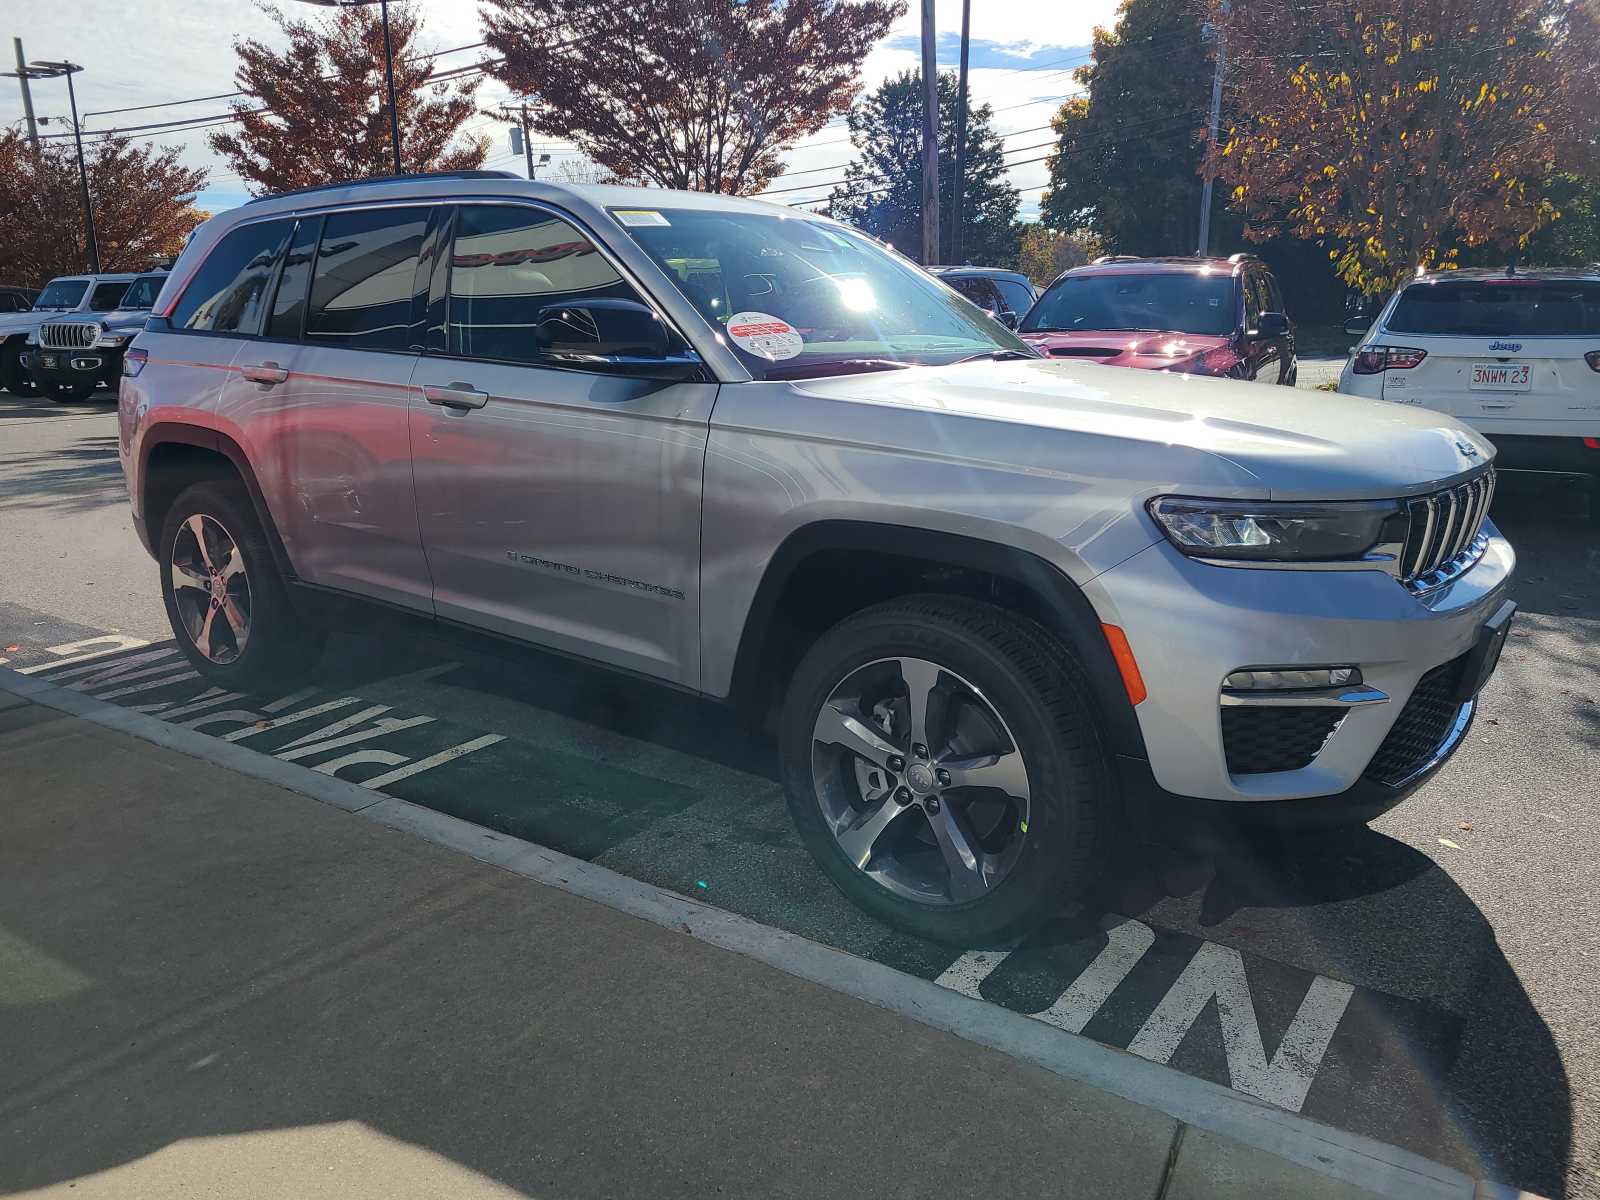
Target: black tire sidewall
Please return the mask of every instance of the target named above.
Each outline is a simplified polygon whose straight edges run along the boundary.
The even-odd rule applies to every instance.
[[[20,363],[20,347],[13,342],[0,345],[0,385],[13,394],[24,398],[38,395],[40,390],[38,385]]]
[[[322,634],[296,618],[266,539],[242,487],[222,481],[206,481],[190,485],[176,498],[165,517],[158,545],[162,597],[178,646],[196,670],[213,683],[238,691],[264,690],[298,682],[321,651]],[[182,524],[196,513],[211,516],[222,524],[243,554],[251,592],[251,632],[243,652],[233,663],[215,664],[201,654],[186,631],[175,604],[171,565],[173,545]]]
[[[1073,748],[1063,745],[1062,730],[1050,702],[1028,677],[1026,666],[959,620],[939,616],[941,607],[957,614],[967,602],[933,600],[918,614],[909,606],[892,605],[853,617],[823,636],[805,656],[792,679],[783,712],[779,747],[786,797],[800,836],[831,880],[854,902],[887,922],[935,940],[972,944],[1002,938],[1054,905],[1078,895],[1088,885],[1101,831],[1083,808],[1086,798],[1101,816],[1108,784],[1094,710],[1069,686],[1058,689],[1080,729]],[[1029,777],[1031,800],[1027,840],[1013,869],[988,895],[963,905],[927,905],[895,894],[869,880],[846,857],[826,825],[816,798],[811,764],[812,730],[817,712],[834,687],[853,670],[878,658],[915,657],[930,660],[972,682],[998,711],[1021,748]],[[1035,625],[1026,641],[1039,656],[1059,648]],[[974,602],[973,609],[1001,612]],[[1003,613],[1013,626],[1022,618]]]

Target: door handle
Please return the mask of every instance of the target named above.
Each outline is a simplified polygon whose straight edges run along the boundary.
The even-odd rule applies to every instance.
[[[241,368],[241,374],[245,379],[255,382],[270,385],[284,382],[288,377],[289,371],[270,361],[255,365],[246,365]]]
[[[463,410],[481,409],[485,406],[489,397],[487,393],[474,389],[469,383],[453,382],[447,386],[431,385],[424,385],[422,389],[424,398],[430,403],[444,407]]]

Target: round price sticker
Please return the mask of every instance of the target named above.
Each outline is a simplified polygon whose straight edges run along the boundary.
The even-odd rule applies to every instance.
[[[749,353],[775,362],[799,356],[803,348],[803,340],[798,332],[787,322],[775,316],[757,311],[747,311],[736,314],[729,319],[726,329],[728,335],[735,345]]]

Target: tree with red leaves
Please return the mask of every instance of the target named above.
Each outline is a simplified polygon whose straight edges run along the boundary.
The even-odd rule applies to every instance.
[[[573,140],[585,156],[621,178],[639,178],[667,187],[727,193],[756,192],[780,173],[782,149],[847,111],[859,87],[860,62],[906,8],[903,0],[668,0],[655,4],[618,4],[611,0],[486,0],[483,15],[487,44],[501,59],[484,65],[517,93],[536,98],[532,126],[543,134]]]
[[[244,96],[232,104],[235,124],[207,138],[255,195],[393,173],[390,127],[385,98],[383,31],[376,7],[339,8],[320,20],[291,20],[273,6],[261,5],[288,38],[288,48],[278,53],[256,39],[236,39],[235,49],[241,61],[234,78]],[[412,52],[422,23],[413,6],[400,0],[389,6],[402,163],[407,173],[480,168],[488,152],[488,138],[457,140],[461,125],[474,114],[478,80],[430,82],[432,63]]]
[[[1212,13],[1224,31],[1238,120],[1220,139],[1207,164],[1229,188],[1254,237],[1284,231],[1323,241],[1340,277],[1350,286],[1375,294],[1418,268],[1450,267],[1464,251],[1480,246],[1515,254],[1535,233],[1563,215],[1546,190],[1549,181],[1593,158],[1593,131],[1578,119],[1593,95],[1581,79],[1600,57],[1591,0],[1391,0],[1238,0],[1227,13]]]
[[[208,215],[192,207],[197,193],[204,187],[207,172],[180,166],[178,149],[134,144],[126,137],[103,135],[85,139],[85,152],[102,270],[115,272],[144,270],[172,258],[181,250],[186,235]],[[0,131],[0,281],[21,286],[39,286],[54,276],[82,271],[87,265],[86,236],[77,164],[69,142],[45,142],[37,156],[17,131]]]

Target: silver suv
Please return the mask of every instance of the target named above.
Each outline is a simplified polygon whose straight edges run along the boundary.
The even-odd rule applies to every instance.
[[[1513,551],[1489,520],[1493,449],[1460,421],[1422,410],[1331,396],[1296,404],[1244,384],[1043,359],[983,311],[879,244],[832,220],[731,196],[546,184],[481,173],[385,180],[262,199],[208,221],[186,249],[123,366],[119,443],[137,528],[155,558],[175,635],[198,671],[230,691],[295,686],[319,650],[318,627],[351,603],[567,653],[777,718],[784,785],[798,830],[828,876],[863,907],[902,928],[960,943],[996,937],[1088,886],[1117,823],[1225,814],[1303,823],[1362,821],[1391,807],[1428,777],[1462,741],[1509,624]]]

